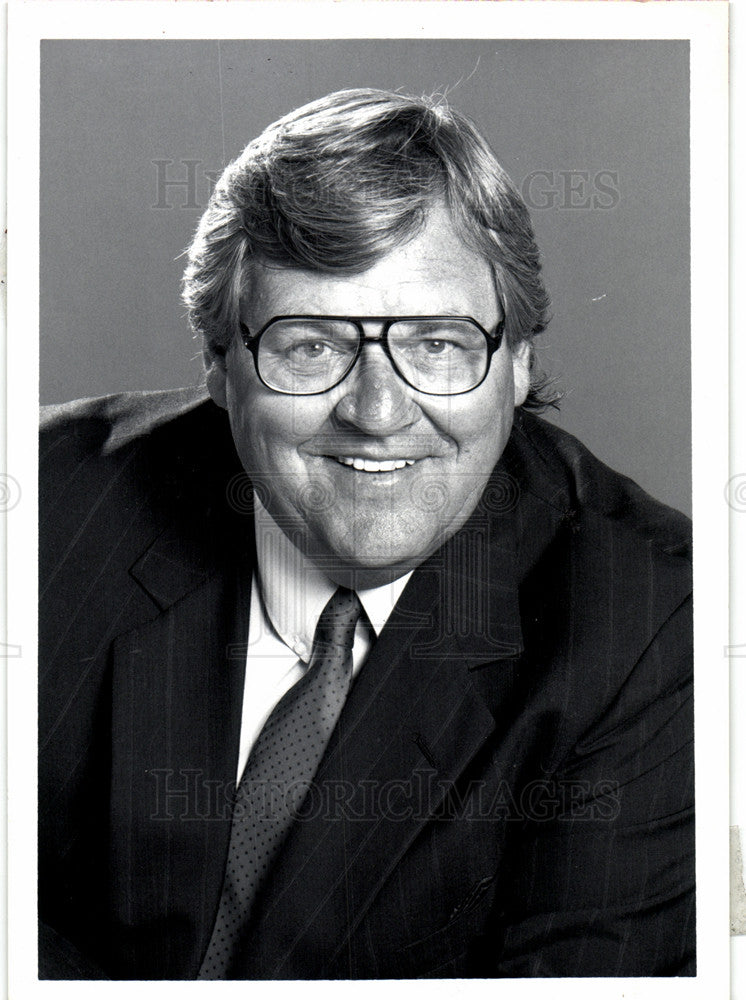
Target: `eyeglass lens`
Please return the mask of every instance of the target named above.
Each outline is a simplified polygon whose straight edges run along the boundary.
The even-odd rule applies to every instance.
[[[297,394],[321,393],[336,384],[348,374],[357,355],[360,337],[356,324],[349,321],[314,318],[278,319],[264,330],[258,349],[258,366],[261,377],[270,386],[279,391]],[[451,394],[467,391],[479,384],[484,377],[489,353],[484,333],[466,318],[438,318],[423,320],[403,320],[392,323],[388,331],[388,344],[391,357],[398,371],[413,388],[424,392]]]

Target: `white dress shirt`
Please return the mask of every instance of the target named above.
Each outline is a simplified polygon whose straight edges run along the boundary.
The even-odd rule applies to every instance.
[[[237,779],[241,777],[252,746],[276,704],[303,675],[308,665],[318,618],[338,586],[311,563],[283,532],[255,495],[254,499],[257,567],[252,580],[247,658],[243,700]],[[375,634],[379,634],[411,575],[411,572],[383,586],[357,592]],[[353,677],[362,668],[372,643],[368,623],[360,620],[356,629],[353,650]]]

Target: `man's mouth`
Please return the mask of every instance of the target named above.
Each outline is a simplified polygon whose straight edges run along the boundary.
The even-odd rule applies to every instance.
[[[415,464],[416,459],[406,458],[384,459],[379,460],[356,456],[329,456],[341,464],[353,468],[357,471],[361,471],[371,473],[392,472]]]

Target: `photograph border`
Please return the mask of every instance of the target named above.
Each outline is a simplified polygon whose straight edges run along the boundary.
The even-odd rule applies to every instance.
[[[568,0],[486,3],[475,0],[356,0],[323,3],[316,0],[256,0],[249,5],[237,3],[180,4],[133,0],[123,3],[33,1],[9,6],[8,165],[8,329],[7,366],[8,470],[20,491],[8,525],[8,640],[20,649],[19,657],[8,660],[9,979],[11,996],[49,995],[75,997],[132,991],[131,983],[39,982],[36,976],[36,738],[37,448],[36,439],[38,387],[39,45],[41,38],[345,38],[688,38],[691,46],[691,212],[693,507],[695,562],[695,680],[698,973],[690,979],[509,980],[511,996],[633,997],[727,995],[729,958],[728,915],[728,662],[723,640],[728,634],[728,394],[728,307],[727,4],[719,0],[640,3]],[[406,982],[402,988],[424,996],[493,995],[492,980]],[[200,987],[185,982],[146,982],[137,987],[145,997]],[[311,996],[350,988],[347,982],[304,983]],[[243,982],[223,983],[223,996],[245,992]],[[253,989],[270,993],[286,984],[255,983]],[[378,991],[379,981],[356,982],[355,989]]]

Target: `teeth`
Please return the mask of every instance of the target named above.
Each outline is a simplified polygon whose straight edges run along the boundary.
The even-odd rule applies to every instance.
[[[414,464],[415,460],[405,459],[398,459],[378,461],[359,457],[337,456],[337,461],[347,466],[352,467],[359,471],[363,471],[371,473],[378,472],[391,472]]]

